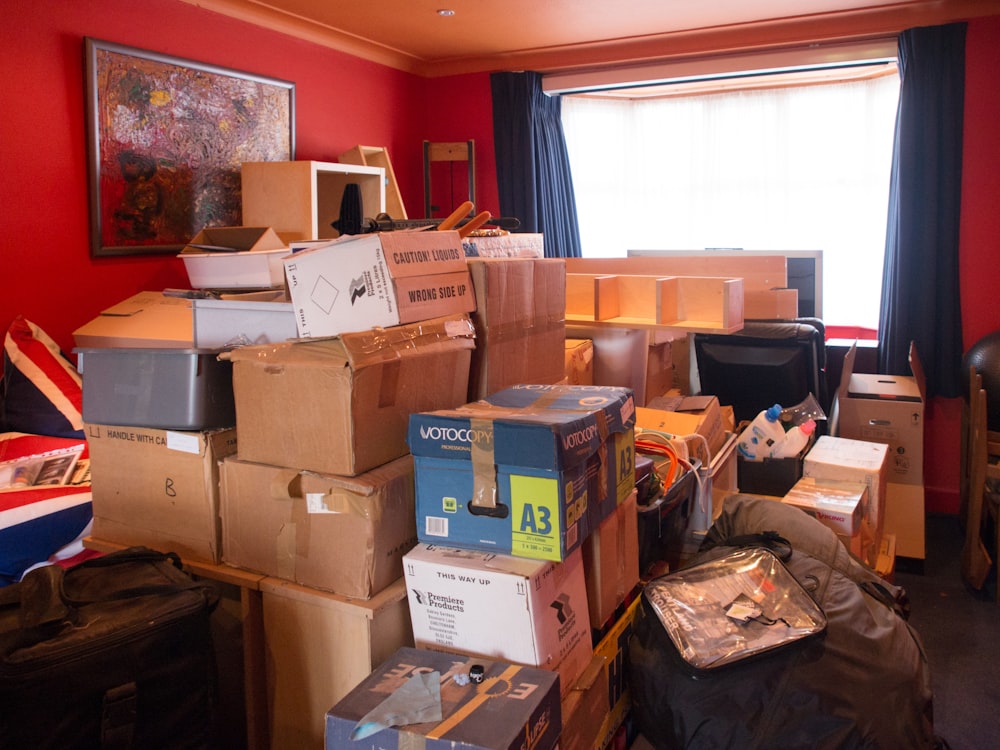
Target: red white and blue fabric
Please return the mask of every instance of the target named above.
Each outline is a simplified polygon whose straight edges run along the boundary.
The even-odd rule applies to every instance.
[[[91,489],[89,484],[74,486],[65,485],[34,487],[0,492],[0,587],[15,582],[28,570],[40,564],[59,563],[63,558],[76,556],[84,538],[89,532],[92,519]],[[0,462],[83,445],[80,461],[88,458],[86,441],[18,433],[0,433]]]
[[[2,409],[0,416],[0,432],[17,432],[71,438],[84,438],[82,411],[82,382],[79,374],[68,359],[62,355],[56,343],[36,325],[20,316],[10,324],[4,340]]]

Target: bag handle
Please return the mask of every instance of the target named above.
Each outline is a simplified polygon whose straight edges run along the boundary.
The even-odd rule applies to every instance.
[[[82,599],[69,596],[60,581],[60,597],[66,604],[76,607],[97,603],[124,600],[150,595],[166,595],[191,590],[200,590],[209,594],[207,598],[210,607],[214,607],[219,598],[216,590],[211,584],[189,578],[185,572],[186,581],[162,584],[150,584],[120,589],[105,597]],[[161,552],[140,546],[135,546],[116,551],[100,557],[88,559],[72,568],[68,572],[84,569],[98,569],[136,563],[148,563],[155,564],[168,563],[183,573],[183,564],[178,554],[174,552]]]
[[[792,556],[792,546],[790,542],[775,531],[765,531],[760,533],[746,534],[733,536],[720,540],[714,546],[740,547],[764,547],[770,551],[783,562],[787,562]]]

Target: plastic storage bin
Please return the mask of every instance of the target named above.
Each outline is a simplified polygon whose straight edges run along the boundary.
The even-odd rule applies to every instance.
[[[231,361],[218,359],[218,350],[132,348],[79,348],[74,350],[79,356],[79,368],[83,382],[83,418],[87,423],[196,431],[235,426],[235,412]]]

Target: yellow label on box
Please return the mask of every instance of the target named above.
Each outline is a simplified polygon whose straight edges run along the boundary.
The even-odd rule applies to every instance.
[[[514,555],[560,561],[560,544],[562,528],[560,509],[560,497],[558,480],[553,479],[516,475],[510,475],[512,527],[512,549]]]

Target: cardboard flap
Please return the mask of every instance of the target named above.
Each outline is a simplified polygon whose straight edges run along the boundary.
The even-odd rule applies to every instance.
[[[926,402],[926,378],[922,363],[919,357],[915,342],[911,341],[908,355],[910,367],[922,400]]]
[[[253,252],[283,250],[289,249],[271,227],[241,227],[211,227],[202,229],[181,251],[182,254],[201,254],[206,252],[206,248],[195,247],[195,245],[203,245],[224,248],[228,251],[244,252],[248,251]]]
[[[848,350],[844,357],[841,374],[841,379],[838,388],[838,397],[845,400],[848,396],[848,392],[856,354],[857,342],[855,341]]]

